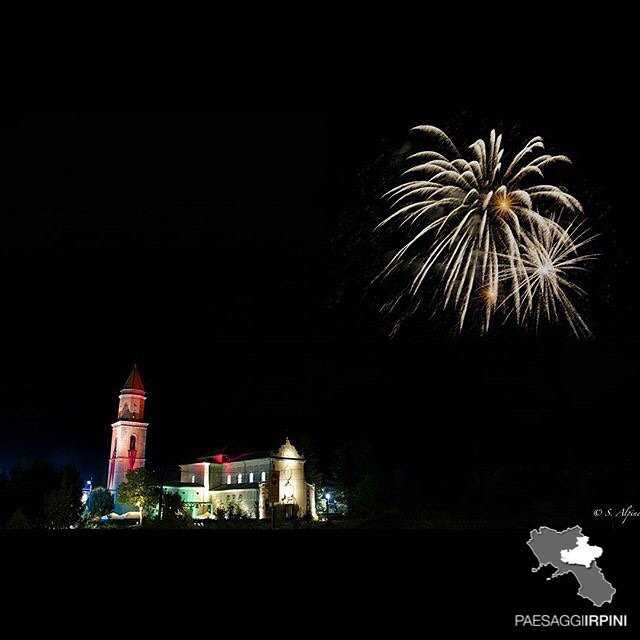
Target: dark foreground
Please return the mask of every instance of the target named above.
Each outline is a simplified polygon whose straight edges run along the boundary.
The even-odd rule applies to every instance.
[[[638,632],[636,576],[640,575],[640,555],[634,542],[638,535],[632,522],[627,528],[587,530],[591,543],[604,547],[604,556],[597,562],[617,591],[611,604],[598,609],[577,595],[578,585],[572,575],[546,581],[552,570],[545,568],[534,574],[530,571],[537,563],[527,544],[528,530],[408,531],[341,529],[278,530],[132,530],[48,532],[22,531],[0,531],[0,544],[5,562],[4,580],[14,586],[13,592],[54,603],[60,598],[61,611],[71,611],[77,604],[102,602],[123,611],[142,606],[150,622],[175,614],[183,620],[185,607],[206,619],[237,620],[233,612],[241,609],[251,615],[251,625],[275,624],[288,609],[295,620],[303,610],[308,612],[310,626],[337,625],[343,616],[356,621],[359,629],[391,620],[398,630],[419,623],[420,637],[427,637],[429,630],[501,630],[515,633],[515,614],[628,614],[628,627],[614,632]],[[7,558],[18,560],[7,569]]]

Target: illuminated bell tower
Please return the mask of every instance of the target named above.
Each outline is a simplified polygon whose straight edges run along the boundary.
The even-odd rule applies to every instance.
[[[146,434],[149,423],[144,422],[144,408],[146,397],[144,388],[138,368],[135,364],[120,393],[117,421],[112,424],[112,433],[107,488],[113,493],[116,500],[118,487],[125,481],[127,472],[145,466]]]

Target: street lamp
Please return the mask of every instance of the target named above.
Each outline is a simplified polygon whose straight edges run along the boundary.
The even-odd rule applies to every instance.
[[[330,493],[326,493],[324,497],[325,497],[326,503],[327,517],[327,519],[330,513],[330,507],[331,495]]]

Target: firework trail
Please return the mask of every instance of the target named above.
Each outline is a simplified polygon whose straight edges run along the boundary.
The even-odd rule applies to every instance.
[[[390,306],[394,307],[403,297],[416,298],[428,284],[437,291],[441,308],[455,311],[460,332],[470,317],[479,323],[482,332],[487,332],[495,315],[500,314],[505,320],[513,315],[519,324],[532,323],[537,327],[542,317],[553,323],[565,318],[576,335],[589,335],[589,329],[568,296],[585,294],[570,278],[596,255],[580,255],[579,250],[593,238],[575,219],[583,213],[581,203],[561,187],[545,183],[545,171],[552,166],[571,163],[566,156],[544,154],[543,138],[535,137],[506,163],[501,135],[492,130],[488,142],[479,140],[469,147],[469,158],[465,159],[448,136],[434,126],[419,126],[412,130],[426,135],[440,151],[425,150],[408,157],[415,164],[403,174],[406,180],[384,195],[391,201],[391,213],[375,230],[390,226],[406,234],[405,242],[393,256],[378,277],[385,278],[395,272],[411,272],[410,281]],[[561,224],[569,216],[570,224]]]

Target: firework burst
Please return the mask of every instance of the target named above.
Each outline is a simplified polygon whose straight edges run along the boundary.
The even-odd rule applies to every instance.
[[[513,316],[520,325],[533,320],[537,328],[542,317],[552,322],[565,318],[576,334],[589,334],[588,327],[570,300],[570,294],[585,294],[571,279],[595,254],[580,255],[579,250],[591,239],[584,228],[574,222],[583,212],[580,202],[561,187],[546,183],[545,171],[555,165],[571,163],[566,156],[545,154],[542,138],[536,136],[506,163],[501,135],[492,130],[488,142],[479,139],[469,149],[469,157],[465,159],[447,135],[434,126],[420,126],[412,130],[427,136],[439,150],[425,150],[408,157],[414,164],[403,176],[407,179],[384,196],[391,201],[391,213],[375,229],[391,226],[406,235],[402,245],[388,262],[379,277],[386,278],[394,272],[410,273],[409,280],[394,302],[392,308],[404,297],[418,298],[428,284],[437,292],[440,307],[455,310],[458,330],[462,330],[471,317],[479,323],[482,332],[487,332],[494,317],[499,313],[506,319]],[[570,217],[568,227],[561,222]]]
[[[576,336],[591,335],[589,328],[571,301],[570,296],[586,297],[585,291],[571,278],[581,271],[586,271],[589,263],[599,256],[595,253],[580,253],[581,249],[592,242],[594,237],[581,221],[571,223],[566,230],[565,235],[560,235],[537,232],[523,238],[526,247],[521,256],[526,274],[520,289],[526,289],[526,295],[519,296],[520,306],[520,316],[524,322],[531,320],[537,329],[543,319],[550,323],[564,318]],[[513,293],[505,297],[503,304],[509,309],[511,300],[517,296]],[[506,312],[507,317],[513,310]]]

